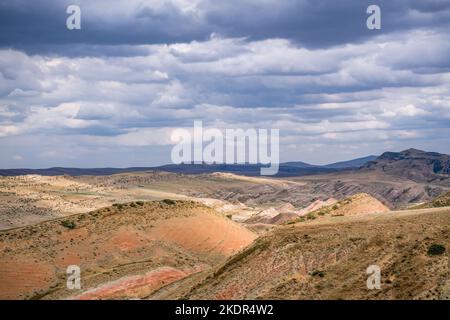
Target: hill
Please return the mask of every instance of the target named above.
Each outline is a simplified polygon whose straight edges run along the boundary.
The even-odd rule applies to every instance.
[[[199,203],[188,201],[163,200],[148,202],[135,202],[111,206],[88,213],[82,213],[29,226],[0,232],[0,299],[41,299],[73,297],[78,299],[133,298],[145,296],[161,286],[192,274],[204,271],[250,244],[257,235]],[[80,266],[82,273],[82,289],[73,291],[66,290],[66,267],[74,264]]]
[[[448,297],[450,293],[448,250],[450,243],[450,208],[388,213],[375,216],[351,216],[330,218],[326,221],[317,220],[307,224],[299,224],[277,228],[256,240],[252,245],[236,255],[201,279],[188,290],[184,290],[183,298],[194,299],[442,299]],[[381,290],[368,290],[366,283],[367,278],[366,269],[373,264],[381,268]],[[444,248],[444,250],[431,250],[435,247]],[[164,294],[174,297],[173,292]]]
[[[375,160],[369,162],[361,168],[364,170],[372,170],[385,172],[387,174],[401,177],[420,182],[429,182],[443,180],[450,178],[450,157],[449,155],[432,152],[427,152],[415,149],[409,149],[401,152],[385,152]]]
[[[365,193],[360,193],[345,198],[341,200],[326,206],[321,207],[315,210],[310,212],[303,216],[298,219],[299,221],[312,220],[328,215],[331,216],[338,216],[361,215],[384,213],[388,212],[391,210],[383,204],[378,200],[371,196]]]
[[[368,163],[368,162],[376,160],[378,156],[371,155],[371,156],[364,157],[351,160],[338,162],[322,166],[325,168],[339,169],[358,168]]]
[[[431,208],[446,207],[450,207],[450,192],[447,192],[443,194],[430,201],[413,207],[414,209]]]

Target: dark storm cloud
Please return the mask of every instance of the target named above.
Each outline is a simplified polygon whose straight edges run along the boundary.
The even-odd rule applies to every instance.
[[[448,137],[450,114],[450,46],[449,25],[450,1],[369,1],[382,7],[382,31],[368,31],[365,25],[369,0],[314,1],[250,1],[163,0],[91,1],[62,0],[12,1],[0,0],[0,147],[0,167],[15,167],[19,158],[22,166],[85,165],[91,158],[114,159],[114,166],[139,165],[130,159],[130,153],[149,165],[162,160],[159,153],[164,149],[166,162],[170,162],[170,133],[174,128],[191,127],[194,120],[202,120],[205,126],[221,128],[281,128],[282,156],[289,156],[283,160],[301,160],[322,162],[326,159],[338,160],[412,146],[449,152],[448,142],[441,137]],[[79,3],[82,8],[82,31],[68,31],[65,26],[66,6]]]
[[[191,14],[183,14],[179,8],[169,2],[164,4],[157,9],[153,9],[137,2],[133,3],[128,1],[92,1],[54,0],[19,1],[1,0],[0,5],[0,46],[21,49],[31,53],[57,53],[67,55],[103,55],[138,55],[143,52],[137,50],[125,53],[119,48],[113,48],[109,46],[181,42],[190,41],[194,39],[206,39],[208,30],[194,20]],[[66,25],[66,8],[73,3],[81,7],[82,21],[82,30],[67,30]],[[99,51],[100,46],[106,46],[103,51]]]
[[[71,56],[76,55],[143,55],[143,50],[124,50],[110,47],[116,45],[124,45],[155,44],[198,41],[206,40],[213,32],[223,37],[246,37],[250,40],[260,40],[272,38],[290,39],[299,45],[311,48],[316,48],[368,40],[372,37],[399,31],[421,28],[448,28],[450,24],[450,1],[435,0],[395,1],[344,0],[340,1],[308,0],[265,1],[249,0],[210,1],[204,0],[188,2],[176,1],[122,1],[40,0],[31,1],[19,0],[0,0],[0,46],[24,50],[30,53],[58,54]],[[67,15],[65,11],[69,4],[79,4],[82,10],[82,31],[68,31],[65,26]],[[368,30],[365,25],[367,16],[366,9],[369,4],[378,4],[382,10],[382,29],[378,31]]]
[[[245,36],[253,40],[258,40],[270,38],[284,38],[293,40],[302,46],[315,48],[363,41],[379,35],[389,34],[394,32],[424,28],[448,28],[450,24],[450,1],[446,0],[412,0],[400,0],[396,1],[388,0],[345,0],[337,1],[315,0],[293,0],[268,2],[231,0],[219,2],[209,2],[204,10],[207,24],[226,36]],[[366,11],[367,7],[373,4],[379,5],[382,13],[382,29],[377,31],[367,30],[366,25],[367,16]]]

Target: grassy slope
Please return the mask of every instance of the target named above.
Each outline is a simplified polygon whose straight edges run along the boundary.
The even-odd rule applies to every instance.
[[[388,299],[423,299],[444,298],[448,294],[449,280],[448,252],[450,245],[450,208],[385,213],[378,216],[356,217],[338,217],[281,227],[260,238],[251,246],[230,259],[184,295],[185,298],[232,299]],[[382,290],[368,290],[366,286],[366,268],[371,265],[379,265],[382,273]],[[440,244],[448,249],[444,254],[433,256],[426,254],[432,244]]]

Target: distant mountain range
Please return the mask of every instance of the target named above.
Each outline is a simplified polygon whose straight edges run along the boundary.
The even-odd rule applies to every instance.
[[[183,164],[180,165],[171,164],[155,167],[140,167],[118,168],[75,168],[55,167],[43,169],[27,169],[23,168],[15,169],[0,169],[0,176],[14,176],[32,174],[36,174],[48,176],[65,175],[77,176],[86,175],[106,175],[157,170],[176,173],[193,174],[209,173],[216,172],[225,172],[253,176],[260,175],[260,168],[263,166],[259,164]],[[303,162],[288,162],[280,164],[278,176],[296,176],[331,172],[348,169],[355,169],[377,158],[377,156],[369,156],[361,158],[324,165],[314,165]]]
[[[338,162],[325,165],[314,165],[303,162],[286,162],[281,164],[282,167],[309,169],[314,168],[337,169],[341,169],[358,168],[363,165],[370,161],[372,161],[378,158],[378,156],[373,155],[364,157],[351,160]]]
[[[450,175],[450,156],[434,152],[427,152],[415,149],[409,149],[401,152],[386,152],[379,156],[369,156],[361,158],[324,165],[314,165],[303,162],[288,162],[280,164],[278,176],[283,177],[308,175],[326,173],[349,170],[373,170],[418,181],[430,181],[438,179],[447,179]],[[31,174],[35,174],[51,176],[58,175],[69,175],[73,176],[90,175],[108,175],[122,173],[128,173],[146,171],[161,171],[188,174],[196,174],[218,172],[224,172],[250,176],[259,176],[262,165],[244,164],[184,164],[178,165],[170,164],[157,167],[106,168],[65,168],[59,167],[44,169],[6,169],[0,170],[0,176],[13,176]]]

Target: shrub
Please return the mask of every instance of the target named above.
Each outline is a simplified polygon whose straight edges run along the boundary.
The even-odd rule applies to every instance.
[[[340,207],[338,205],[334,205],[332,208],[334,210],[336,210]]]
[[[311,276],[318,276],[322,278],[325,276],[325,272],[320,270],[313,270],[315,271],[311,272]]]
[[[163,203],[169,205],[175,205],[176,203],[176,201],[171,199],[166,199],[162,200]]]
[[[142,201],[137,201],[136,204],[140,206],[143,206],[144,204],[144,202]]]
[[[427,254],[431,256],[438,255],[440,255],[444,253],[446,249],[445,248],[443,245],[437,244],[432,244],[428,249]]]
[[[123,209],[125,205],[124,204],[120,204],[116,203],[114,204],[113,205],[113,206],[120,210],[122,210]]]
[[[73,221],[67,220],[63,220],[61,223],[61,225],[69,229],[74,229],[76,225],[75,224]]]

